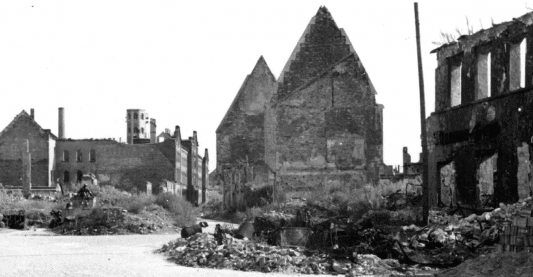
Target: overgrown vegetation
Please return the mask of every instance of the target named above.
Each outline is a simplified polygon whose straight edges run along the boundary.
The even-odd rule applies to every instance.
[[[195,208],[188,202],[179,196],[168,193],[162,193],[156,196],[143,193],[130,193],[119,190],[112,186],[104,186],[88,185],[89,189],[97,199],[96,208],[92,210],[91,216],[95,216],[96,224],[100,224],[98,221],[98,214],[102,214],[101,207],[118,207],[127,210],[129,213],[138,214],[145,210],[154,210],[154,205],[158,205],[172,214],[175,225],[184,226],[195,223],[197,213]],[[12,210],[24,210],[27,214],[33,210],[37,210],[42,214],[49,216],[52,210],[59,210],[64,208],[66,204],[59,192],[55,196],[56,202],[45,200],[32,200],[24,199],[20,193],[7,194],[5,191],[0,190],[0,213],[7,213]],[[76,193],[82,186],[78,184],[71,184],[65,187],[65,193]]]
[[[0,190],[0,214],[8,213],[13,210],[23,210],[27,212],[34,210],[39,210],[48,215],[52,209],[57,209],[61,208],[61,204],[44,200],[28,200],[23,198],[22,195],[17,193],[9,194],[2,190]]]

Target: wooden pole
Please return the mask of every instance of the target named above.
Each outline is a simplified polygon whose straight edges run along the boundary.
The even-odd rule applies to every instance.
[[[419,23],[418,12],[418,4],[416,1],[414,4],[415,17],[416,35],[417,49],[419,82],[420,102],[421,129],[422,143],[422,148],[423,182],[423,213],[422,215],[424,224],[428,224],[429,210],[429,192],[428,163],[427,140],[426,118],[425,111],[425,98],[424,87],[423,72],[421,52],[420,39]]]

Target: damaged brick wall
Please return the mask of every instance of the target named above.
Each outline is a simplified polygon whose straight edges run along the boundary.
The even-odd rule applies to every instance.
[[[277,81],[261,58],[253,72],[247,78],[229,110],[217,130],[217,172],[223,186],[226,207],[241,206],[245,185],[255,182],[274,184],[279,187],[308,188],[323,184],[334,183],[353,186],[361,186],[368,183],[377,184],[382,160],[383,133],[382,129],[383,107],[375,102],[375,90],[363,66],[344,31],[337,26],[328,10],[322,6],[310,22]]]
[[[493,194],[497,202],[512,202],[531,196],[531,155],[530,151],[533,135],[531,124],[533,108],[533,93],[530,88],[533,77],[533,13],[528,13],[512,21],[502,23],[468,36],[461,37],[458,41],[445,45],[434,50],[437,55],[435,111],[428,119],[430,201],[433,206],[440,200],[446,204],[455,201],[470,205],[480,205],[485,194]],[[459,106],[453,107],[452,89],[460,81],[461,101]],[[452,69],[458,62],[462,67],[459,81],[455,80],[451,77]],[[447,192],[448,183],[456,186],[451,196]],[[453,181],[449,179],[449,164],[453,165]]]
[[[217,182],[221,182],[226,189],[224,196],[226,207],[239,207],[243,202],[239,201],[241,188],[246,182],[268,182],[268,167],[265,162],[265,106],[271,98],[276,88],[276,81],[263,57],[260,57],[250,75],[248,75],[217,130]],[[248,174],[246,178],[240,178],[238,172],[242,171],[243,164],[256,169],[253,175]]]
[[[109,184],[123,188],[130,187],[144,192],[147,180],[153,184],[158,184],[164,180],[169,180],[174,181],[175,168],[172,162],[160,149],[161,145],[155,144],[141,144],[143,145],[124,144],[111,140],[58,140],[56,150],[56,177],[63,183],[65,171],[69,172],[70,182],[76,182],[77,172],[80,171],[84,174],[91,173],[95,174],[100,184]],[[70,154],[69,161],[63,161],[63,153],[66,149]],[[82,159],[79,163],[74,156],[79,149],[82,154]],[[89,158],[89,151],[94,150],[96,156],[93,162]],[[153,189],[157,190],[157,186]]]
[[[0,134],[0,184],[11,186],[22,186],[21,180],[22,176],[22,169],[20,146],[22,140],[29,139],[29,150],[31,154],[31,181],[34,186],[49,186],[51,182],[51,171],[50,160],[53,161],[54,157],[50,155],[49,149],[54,146],[53,142],[54,138],[48,130],[44,130],[37,124],[33,118],[23,110]]]
[[[280,173],[286,183],[297,183],[297,176],[316,176],[311,180],[307,180],[309,186],[320,184],[324,181],[324,175],[332,175],[327,178],[346,185],[355,182],[360,184],[371,183],[377,183],[379,174],[379,166],[382,160],[382,108],[376,104],[369,80],[364,69],[354,54],[350,55],[341,61],[334,67],[306,86],[286,97],[278,100],[274,105],[276,120],[276,151],[279,158],[277,161]],[[349,178],[334,176],[349,174]]]

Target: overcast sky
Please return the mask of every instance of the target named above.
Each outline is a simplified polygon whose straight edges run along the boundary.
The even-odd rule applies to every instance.
[[[36,119],[41,126],[57,135],[57,107],[65,107],[67,138],[112,138],[126,140],[126,108],[145,108],[150,116],[156,118],[158,133],[179,124],[185,139],[197,130],[201,150],[209,148],[211,171],[216,167],[216,129],[245,78],[262,54],[277,78],[309,21],[323,4],[327,7],[339,27],[344,28],[378,92],[377,101],[384,105],[384,162],[395,166],[401,163],[402,146],[407,146],[415,162],[421,149],[418,79],[413,1],[362,1],[243,1],[132,1],[26,1],[0,1],[0,129],[4,128],[21,110],[35,109]],[[457,27],[466,31],[466,17],[476,30],[491,27],[491,22],[500,23],[530,12],[533,1],[446,1],[419,1],[427,116],[434,110],[434,73],[437,58],[430,51],[437,47],[432,42],[440,41],[440,31],[454,33]]]

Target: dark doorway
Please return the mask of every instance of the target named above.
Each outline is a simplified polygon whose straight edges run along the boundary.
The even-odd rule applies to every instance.
[[[69,171],[64,171],[63,176],[63,183],[65,183],[66,184],[70,182],[70,175]]]
[[[80,170],[78,170],[77,173],[77,182],[80,183],[82,182],[83,172]]]

